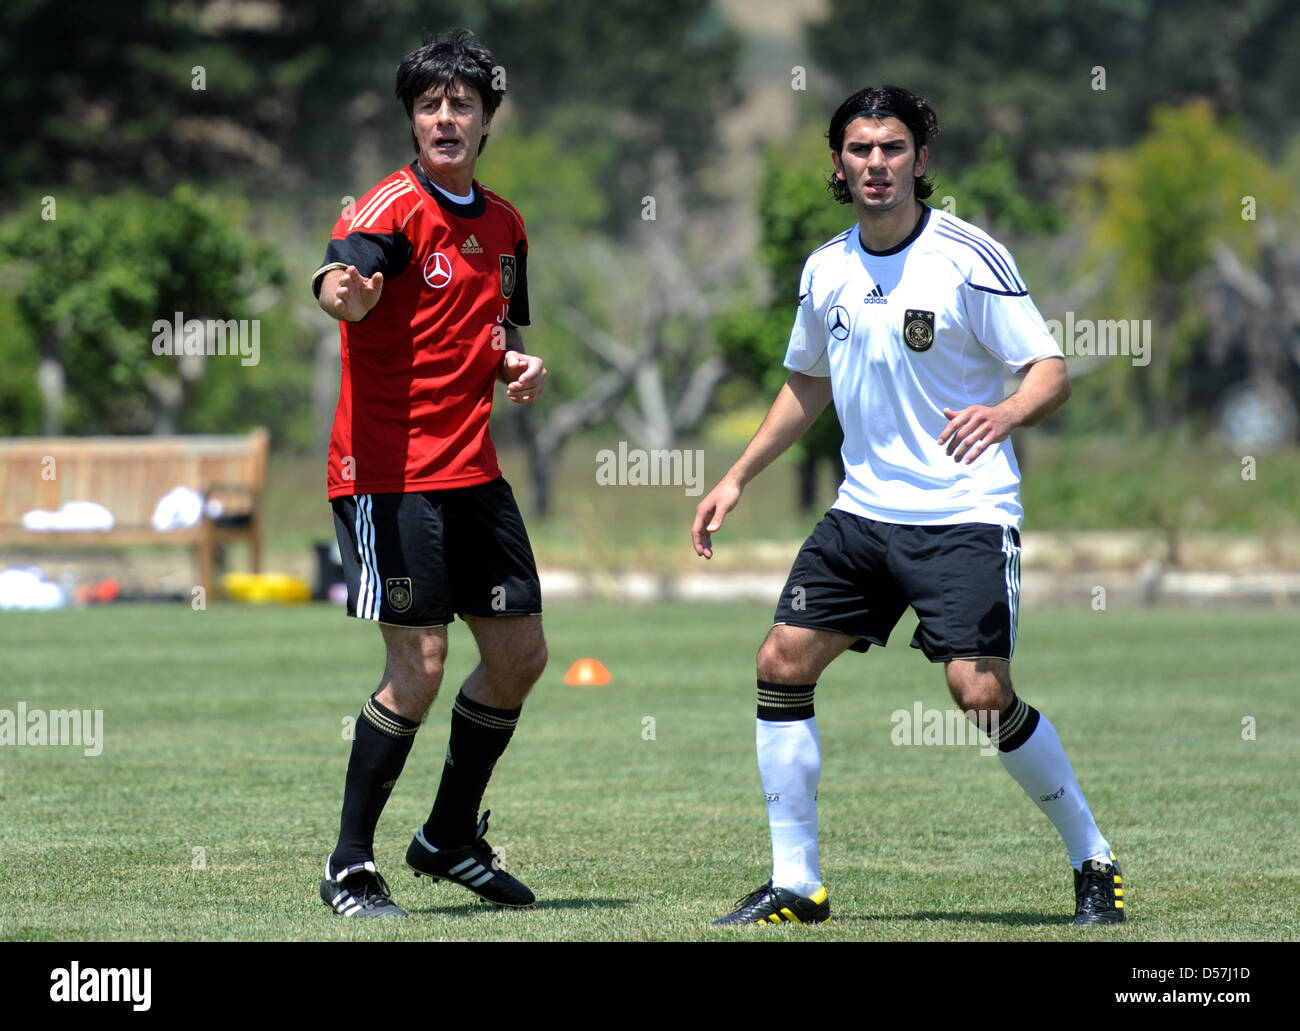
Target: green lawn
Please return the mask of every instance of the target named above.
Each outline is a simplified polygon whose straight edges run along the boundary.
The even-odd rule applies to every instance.
[[[0,854],[4,860],[0,939],[796,939],[1143,940],[1296,939],[1300,854],[1297,826],[1300,719],[1288,661],[1295,614],[1265,610],[1123,612],[1039,611],[1024,614],[1016,669],[1019,691],[1056,723],[1099,821],[1123,860],[1131,917],[1123,928],[1072,929],[1070,875],[1056,833],[994,759],[971,747],[896,747],[889,741],[894,709],[948,706],[940,672],[905,646],[912,625],[901,625],[890,650],[843,657],[820,683],[822,863],[835,918],[826,927],[711,929],[707,921],[768,877],[767,828],[753,753],[753,654],[770,617],[762,606],[554,608],[546,618],[553,659],[489,788],[493,842],[541,900],[531,912],[493,912],[456,887],[414,880],[400,862],[411,834],[430,806],[444,750],[450,698],[473,659],[468,633],[456,626],[447,688],[420,736],[378,831],[377,858],[411,920],[351,922],[333,916],[316,898],[323,861],[334,840],[348,747],[341,730],[376,682],[382,660],[378,632],[327,608],[123,607],[0,617],[1,708],[103,709],[104,751],[93,758],[72,747],[0,747]],[[615,676],[605,688],[566,688],[560,678],[576,657],[599,656]],[[1244,716],[1254,717],[1256,740],[1242,740]]]

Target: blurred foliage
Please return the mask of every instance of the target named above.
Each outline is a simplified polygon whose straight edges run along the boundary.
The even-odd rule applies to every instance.
[[[0,436],[39,434],[42,428],[43,404],[37,388],[38,353],[30,331],[20,320],[17,303],[10,293],[0,294]]]
[[[761,233],[759,257],[773,287],[774,299],[765,303],[756,299],[738,305],[717,322],[715,329],[720,350],[732,367],[760,387],[770,402],[791,374],[783,364],[796,307],[801,272],[809,253],[856,222],[852,207],[835,202],[826,187],[830,169],[829,149],[823,132],[808,127],[794,140],[772,145],[765,151],[757,205]],[[802,462],[814,465],[823,460],[831,464],[832,477],[841,477],[840,452],[844,437],[832,404],[800,439],[794,450]]]
[[[1084,206],[1098,214],[1088,243],[1091,263],[1106,262],[1114,271],[1112,287],[1115,298],[1131,306],[1140,304],[1163,285],[1184,285],[1209,259],[1211,241],[1221,239],[1250,260],[1256,256],[1258,220],[1244,218],[1246,196],[1254,198],[1258,214],[1271,209],[1275,213],[1295,204],[1290,184],[1273,170],[1269,157],[1247,142],[1239,122],[1218,117],[1208,102],[1200,99],[1177,109],[1161,106],[1153,110],[1151,132],[1132,147],[1104,152],[1096,161],[1093,179],[1085,186]]]
[[[647,155],[663,147],[674,152],[683,171],[693,173],[714,155],[718,122],[739,100],[737,76],[744,41],[715,4],[698,0],[657,0],[652,5],[635,0],[606,0],[600,3],[575,3],[570,0],[489,0],[471,6],[467,21],[487,41],[510,74],[511,99],[518,104],[526,130],[551,133],[568,148],[582,148],[600,136],[613,156],[617,181],[601,181],[602,191],[624,199],[638,199],[649,184]]]
[[[533,324],[522,332],[529,351],[545,356],[549,375],[542,407],[577,395],[590,379],[589,360],[561,314],[570,307],[591,314],[598,305],[608,267],[601,243],[600,227],[609,212],[609,199],[600,186],[603,171],[610,167],[610,142],[596,139],[573,144],[543,130],[526,133],[511,131],[494,135],[477,168],[478,179],[512,203],[524,215],[529,241],[528,281]],[[509,419],[516,415],[508,406],[496,406],[498,416]]]
[[[933,148],[936,172],[974,162],[990,133],[1003,137],[1018,175],[1040,200],[1070,179],[1077,156],[1104,144],[1124,146],[1144,134],[1150,110],[1157,104],[1177,104],[1196,96],[1210,97],[1217,112],[1239,112],[1251,137],[1280,142],[1300,127],[1295,98],[1300,95],[1300,6],[1289,0],[1256,0],[1232,7],[1219,0],[1105,0],[1083,5],[1061,0],[1012,0],[994,5],[938,0],[878,7],[847,0],[830,0],[827,15],[805,27],[807,46],[832,79],[822,87],[828,112],[851,92],[868,84],[896,83],[926,97],[939,115],[942,133]],[[864,71],[863,40],[890,41],[871,48],[869,71]]]
[[[243,226],[240,207],[179,186],[167,200],[130,193],[100,198],[83,205],[69,199],[58,200],[52,211],[35,199],[0,225],[0,265],[14,288],[10,304],[18,333],[4,333],[6,351],[17,340],[13,366],[6,362],[0,392],[7,402],[1,412],[0,433],[33,432],[43,420],[34,374],[38,360],[56,363],[64,372],[65,394],[60,419],[64,433],[149,433],[156,423],[158,394],[183,394],[177,429],[225,433],[263,422],[279,436],[293,438],[295,424],[310,427],[310,411],[303,407],[310,368],[285,309],[265,306],[285,277],[277,250],[253,238]],[[260,319],[260,364],[246,367],[237,357],[207,357],[193,379],[182,378],[177,358],[154,354],[155,320],[172,323],[178,311],[184,319]]]
[[[1004,139],[1000,136],[990,136],[981,145],[977,159],[955,176],[935,175],[935,193],[927,202],[966,221],[974,223],[994,236],[1009,235],[1051,234],[1059,231],[1065,224],[1065,211],[1049,202],[1037,202],[1031,199],[1024,183],[1018,175]]]
[[[374,179],[413,157],[405,114],[392,92],[399,60],[427,39],[463,25],[477,32],[508,72],[508,102],[526,134],[545,133],[571,153],[600,158],[602,192],[637,201],[647,185],[646,152],[667,147],[689,171],[708,159],[718,116],[734,104],[741,39],[714,5],[702,0],[665,0],[652,6],[629,0],[577,5],[563,0],[403,0],[343,5],[320,2],[220,4],[155,0],[135,6],[127,19],[117,7],[92,0],[17,0],[0,6],[0,97],[8,114],[0,128],[0,188],[71,181],[102,188],[159,186],[184,178],[206,182],[232,178],[259,192],[323,178],[332,193],[360,178]]]
[[[815,126],[804,129],[794,142],[783,141],[769,147],[765,153],[757,203],[761,231],[760,257],[778,295],[785,299],[790,312],[797,300],[800,275],[809,253],[857,221],[852,205],[841,205],[833,199],[826,185],[831,171],[829,148],[823,131]]]
[[[1258,258],[1258,218],[1266,213],[1295,215],[1294,189],[1242,135],[1239,123],[1219,117],[1204,99],[1178,108],[1156,107],[1150,133],[1132,147],[1104,152],[1095,162],[1093,178],[1083,186],[1078,210],[1090,225],[1083,265],[1103,276],[1105,286],[1096,307],[1117,319],[1152,319],[1155,355],[1147,367],[1134,369],[1125,361],[1110,361],[1099,376],[1089,377],[1084,395],[1103,391],[1108,409],[1132,430],[1172,422],[1175,410],[1184,415],[1188,393],[1185,371],[1196,350],[1205,346],[1208,332],[1202,295],[1206,287],[1199,274],[1209,263],[1212,242],[1222,240],[1249,264]],[[1246,198],[1252,198],[1256,218],[1247,218]]]
[[[507,199],[524,215],[530,240],[569,240],[597,229],[608,214],[610,200],[600,187],[600,170],[610,167],[612,144],[607,140],[591,140],[574,144],[541,130],[521,131],[522,127],[491,136],[491,144],[484,152],[475,170],[478,181]]]
[[[1204,434],[1180,430],[1167,434],[1114,435],[1101,431],[1086,436],[1072,435],[1049,437],[1037,433],[1030,440],[1022,493],[1027,529],[1070,531],[1154,527],[1171,534],[1179,530],[1245,533],[1296,534],[1300,529],[1300,514],[1294,500],[1300,493],[1300,448],[1293,446],[1273,453],[1261,466],[1258,480],[1243,482],[1241,456]],[[1293,564],[1294,554],[1279,561]]]

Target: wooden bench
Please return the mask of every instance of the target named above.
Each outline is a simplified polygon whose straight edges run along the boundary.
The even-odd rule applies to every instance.
[[[253,572],[261,571],[261,495],[265,484],[269,445],[269,432],[260,428],[242,436],[37,437],[0,439],[0,546],[43,548],[132,545],[183,545],[191,548],[197,573],[196,584],[211,590],[216,547],[230,541],[246,541],[250,546]],[[110,530],[28,530],[21,525],[24,514],[35,509],[56,510],[68,501],[95,501],[110,510],[116,522]],[[151,521],[157,502],[176,487],[186,487],[224,506],[219,520],[205,514],[196,526],[165,531],[155,530]]]

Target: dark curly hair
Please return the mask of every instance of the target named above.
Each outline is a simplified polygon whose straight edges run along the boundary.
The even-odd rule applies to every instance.
[[[395,95],[403,103],[408,119],[412,119],[414,102],[433,86],[446,90],[457,81],[476,90],[482,101],[485,119],[491,119],[505,95],[505,90],[495,88],[494,81],[498,67],[492,54],[472,32],[461,28],[446,38],[428,41],[420,48],[406,55],[398,67],[396,75]],[[486,133],[480,142],[479,154],[486,144]],[[412,139],[418,154],[419,146],[412,131]]]
[[[911,133],[916,152],[938,133],[940,128],[936,114],[924,99],[901,87],[884,85],[863,88],[846,99],[833,114],[827,134],[831,149],[837,154],[841,153],[846,127],[857,118],[868,115],[898,118]],[[827,185],[828,190],[839,203],[850,204],[851,200],[847,185],[832,172]],[[918,175],[913,182],[917,199],[927,199],[933,192],[933,180]]]

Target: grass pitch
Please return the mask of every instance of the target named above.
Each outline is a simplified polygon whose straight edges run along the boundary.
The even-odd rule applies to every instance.
[[[411,920],[350,922],[334,916],[316,898],[322,866],[335,837],[349,743],[343,735],[383,667],[379,632],[330,608],[126,607],[0,617],[0,709],[102,709],[103,754],[87,757],[79,747],[0,746],[0,852],[4,862],[0,938],[67,940],[439,940],[443,939],[950,940],[1295,940],[1300,867],[1296,770],[1300,767],[1300,713],[1284,654],[1294,639],[1295,613],[1260,610],[1038,611],[1023,614],[1015,672],[1018,690],[1056,724],[1095,813],[1123,862],[1131,919],[1121,928],[1071,929],[1071,878],[1057,834],[996,761],[973,747],[897,747],[890,742],[895,709],[950,707],[941,672],[905,646],[913,625],[901,623],[890,649],[842,657],[820,682],[822,864],[834,917],[826,926],[714,930],[707,923],[769,876],[765,812],[753,752],[753,657],[771,614],[758,606],[555,608],[545,618],[553,659],[488,790],[493,843],[541,900],[530,912],[495,912],[456,887],[413,880],[401,858],[437,787],[454,691],[475,660],[469,632],[455,625],[447,680],[379,826],[376,858]],[[584,655],[602,658],[615,678],[606,688],[563,686],[565,668]]]

